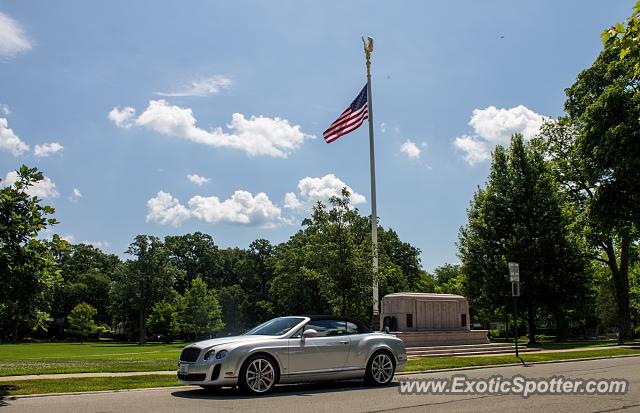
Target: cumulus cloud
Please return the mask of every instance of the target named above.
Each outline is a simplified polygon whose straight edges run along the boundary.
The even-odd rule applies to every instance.
[[[421,149],[413,142],[411,140],[407,139],[401,146],[400,148],[401,152],[405,153],[409,158],[416,159],[420,158],[421,153]]]
[[[84,240],[80,243],[90,245],[98,249],[102,250],[107,248],[110,246],[109,242],[105,241],[94,241]]]
[[[0,104],[0,114],[7,115],[9,115],[11,112],[10,107],[6,104]]]
[[[297,209],[308,209],[314,204],[319,201],[327,204],[329,199],[334,196],[340,196],[343,188],[346,188],[351,193],[351,197],[350,201],[352,205],[358,205],[366,202],[366,197],[356,192],[344,182],[333,174],[328,174],[322,177],[306,177],[300,180],[297,185],[298,193],[289,192],[285,195],[284,204],[285,208],[296,210]]]
[[[135,115],[135,109],[131,107],[127,106],[120,109],[120,107],[115,107],[108,113],[108,118],[115,123],[117,127],[124,128],[128,128],[132,126],[132,119]]]
[[[34,155],[38,157],[47,157],[63,150],[63,146],[55,141],[51,143],[47,143],[42,145],[36,145],[34,149]]]
[[[73,202],[78,202],[79,199],[82,198],[82,194],[80,190],[77,188],[73,188],[71,195],[68,196],[68,199]]]
[[[148,212],[146,219],[147,222],[157,222],[164,225],[169,224],[175,227],[179,226],[186,219],[190,218],[191,214],[189,210],[180,203],[178,199],[174,197],[169,193],[163,191],[159,191],[156,196],[148,200],[147,204]]]
[[[230,88],[233,82],[231,78],[224,76],[218,75],[205,78],[201,78],[196,80],[191,81],[174,91],[168,92],[157,92],[156,94],[161,96],[176,97],[196,96],[200,97],[218,93],[222,90]]]
[[[188,203],[190,209],[194,217],[208,223],[214,224],[221,222],[236,224],[251,225],[255,225],[265,227],[271,227],[277,225],[281,219],[281,209],[274,205],[266,194],[261,192],[253,196],[250,192],[238,190],[228,199],[220,201],[218,197],[213,196],[209,197],[196,196],[190,199]]]
[[[197,174],[187,174],[187,179],[191,182],[199,186],[209,182],[211,180],[208,178],[204,177]]]
[[[281,209],[274,205],[266,194],[261,192],[253,196],[249,191],[237,190],[228,199],[221,201],[217,196],[194,196],[188,201],[187,206],[182,205],[177,198],[166,192],[161,191],[147,202],[148,213],[146,218],[147,222],[156,222],[164,225],[169,224],[178,227],[185,219],[194,218],[210,224],[223,223],[269,227],[275,226],[282,222]]]
[[[464,152],[464,160],[471,165],[490,159],[490,153],[495,144],[508,145],[513,134],[522,133],[525,140],[530,139],[536,135],[546,118],[522,105],[507,109],[490,106],[484,109],[474,109],[469,124],[474,129],[474,133],[470,135],[466,134],[456,138],[453,143],[456,148]]]
[[[8,126],[8,122],[6,118],[0,118],[0,150],[3,150],[9,152],[15,156],[18,156],[29,150],[29,146],[20,139]]]
[[[41,199],[50,198],[55,198],[59,197],[59,193],[56,189],[55,183],[48,177],[44,175],[43,179],[35,183],[27,188],[25,192],[31,196],[36,196]],[[4,185],[12,185],[18,180],[19,176],[17,171],[11,171],[7,173],[7,174],[3,182]]]
[[[31,41],[26,36],[20,24],[5,14],[0,11],[0,59],[5,58],[10,58],[22,53],[29,51],[32,47]]]
[[[151,100],[147,108],[134,122],[136,126],[141,127],[163,134],[215,147],[227,147],[242,150],[250,156],[264,155],[285,158],[292,152],[301,146],[305,138],[312,137],[303,133],[300,126],[290,124],[288,120],[277,117],[252,116],[248,118],[239,113],[234,113],[230,122],[227,126],[229,133],[218,127],[209,131],[196,127],[196,120],[191,109],[168,104],[165,100]],[[119,125],[117,120],[122,113],[118,108],[114,108],[108,116],[117,126],[126,127]],[[127,107],[126,122],[120,122],[124,125],[128,125],[136,111]]]

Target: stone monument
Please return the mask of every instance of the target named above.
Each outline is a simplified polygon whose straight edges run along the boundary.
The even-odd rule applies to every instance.
[[[487,330],[471,330],[468,303],[465,297],[459,295],[426,293],[394,293],[382,297],[382,306],[381,317],[384,329],[388,327],[389,331],[403,340],[407,347],[476,344],[484,344],[489,343]]]

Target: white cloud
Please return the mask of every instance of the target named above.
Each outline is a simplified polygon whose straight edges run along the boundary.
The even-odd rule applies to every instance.
[[[43,179],[37,182],[30,186],[26,189],[26,193],[32,196],[36,196],[41,199],[50,198],[55,198],[59,197],[59,193],[56,189],[55,183],[48,177],[44,176]],[[18,179],[18,174],[16,170],[8,172],[4,181],[3,182],[4,185],[13,185]]]
[[[292,152],[301,146],[305,138],[312,137],[301,132],[299,125],[291,125],[288,120],[276,117],[272,118],[261,116],[247,118],[242,114],[234,112],[230,124],[226,125],[230,132],[226,132],[220,127],[207,131],[196,126],[196,120],[191,109],[170,105],[164,100],[151,100],[147,108],[135,121],[135,125],[166,135],[184,139],[198,143],[216,147],[228,147],[245,151],[250,156],[265,155],[285,158]],[[108,116],[119,126],[118,119],[122,112],[115,108]],[[132,109],[126,114],[126,122],[130,121],[134,112],[132,108],[126,108],[122,110]]]
[[[119,107],[115,107],[108,113],[108,118],[115,123],[117,127],[124,128],[128,128],[132,126],[132,119],[135,115],[135,109],[131,107],[127,106],[120,109]]]
[[[351,194],[351,204],[356,205],[361,204],[366,202],[366,197],[356,192],[344,182],[338,178],[333,174],[328,174],[324,176],[316,178],[310,177],[306,177],[298,181],[298,194],[290,192],[285,195],[284,204],[285,208],[294,209],[308,209],[314,204],[319,201],[327,204],[329,199],[334,196],[340,197],[342,189],[346,187]]]
[[[73,234],[64,234],[60,236],[61,239],[70,243],[74,243],[75,242],[75,238]]]
[[[535,112],[522,105],[518,105],[514,108],[506,109],[490,106],[484,109],[474,109],[469,124],[474,130],[474,135],[464,135],[456,138],[453,143],[456,148],[465,152],[464,158],[470,165],[490,159],[490,152],[496,144],[508,145],[512,136],[516,133],[522,133],[525,140],[533,138],[539,131],[546,117]]]
[[[255,225],[265,227],[272,227],[278,224],[281,220],[281,209],[274,205],[266,194],[261,192],[253,196],[250,192],[238,190],[228,199],[221,202],[218,197],[213,196],[209,197],[196,196],[190,199],[188,203],[194,217],[208,223],[214,224],[221,222],[236,224],[251,225]]]
[[[210,179],[199,175],[197,174],[187,174],[187,179],[191,182],[199,186],[200,186],[206,183],[210,182]]]
[[[473,165],[490,159],[490,149],[488,142],[476,137],[473,137],[468,135],[464,135],[460,137],[457,137],[454,141],[454,146],[460,150],[465,151],[464,159],[468,164]]]
[[[22,141],[8,126],[8,122],[6,118],[0,118],[0,150],[4,150],[9,152],[13,154],[14,156],[18,156],[29,150],[29,146]]]
[[[20,24],[5,14],[0,12],[0,58],[10,58],[21,53],[28,51],[32,48],[31,42],[26,36]]]
[[[421,153],[421,149],[413,142],[411,140],[407,139],[401,146],[400,148],[401,152],[405,153],[409,158],[416,159],[420,158]]]
[[[47,157],[58,152],[63,150],[63,146],[55,141],[51,143],[47,143],[42,145],[36,145],[34,149],[34,155],[38,157]]]
[[[173,197],[171,194],[163,191],[159,191],[156,196],[148,200],[147,205],[148,209],[148,213],[146,217],[146,222],[157,222],[164,225],[169,224],[176,227],[191,216],[190,211],[180,203],[178,199]]]
[[[11,112],[10,107],[6,104],[0,104],[0,114],[7,115],[11,114]]]
[[[72,193],[68,198],[70,201],[74,202],[78,202],[79,199],[82,198],[82,194],[80,190],[77,188],[73,188]]]
[[[231,78],[221,75],[194,80],[174,91],[170,92],[156,92],[157,95],[173,97],[196,96],[202,97],[217,93],[224,89],[230,88],[233,82]]]
[[[231,197],[223,201],[215,196],[206,197],[197,195],[191,198],[186,207],[180,203],[178,199],[168,193],[161,191],[147,202],[148,209],[147,222],[156,222],[164,225],[169,224],[178,227],[185,219],[194,218],[210,224],[225,223],[269,227],[273,227],[283,222],[280,208],[273,204],[267,195],[261,192],[254,196],[248,191],[238,190],[233,193]]]
[[[386,131],[386,124],[385,122],[381,122],[380,125],[380,129],[382,133],[385,133]]]
[[[108,248],[110,246],[109,242],[105,241],[93,241],[85,240],[81,242],[83,244],[90,245],[98,249],[102,249],[101,250]]]

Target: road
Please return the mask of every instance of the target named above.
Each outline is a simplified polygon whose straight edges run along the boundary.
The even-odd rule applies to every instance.
[[[114,392],[15,399],[0,401],[0,413],[27,412],[31,413],[74,412],[141,412],[163,413],[168,412],[187,412],[191,413],[224,411],[295,412],[379,412],[384,411],[403,412],[527,412],[550,411],[575,412],[631,412],[640,411],[640,357],[612,359],[537,365],[468,370],[463,372],[438,372],[407,376],[413,378],[445,378],[462,373],[473,379],[486,378],[496,375],[507,377],[522,375],[529,378],[538,378],[562,375],[566,378],[594,379],[607,378],[623,378],[629,380],[629,391],[626,395],[608,396],[561,395],[533,395],[527,398],[515,395],[400,395],[398,384],[383,388],[368,388],[357,382],[279,386],[274,393],[264,397],[247,397],[240,394],[234,389],[224,389],[214,394],[194,387]]]

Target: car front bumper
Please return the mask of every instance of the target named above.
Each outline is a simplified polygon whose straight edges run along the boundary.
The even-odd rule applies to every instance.
[[[178,366],[177,377],[179,381],[186,384],[203,385],[228,386],[233,386],[237,385],[237,376],[234,371],[229,371],[229,369],[225,369],[225,365],[224,361],[211,362],[188,362],[180,361]]]

